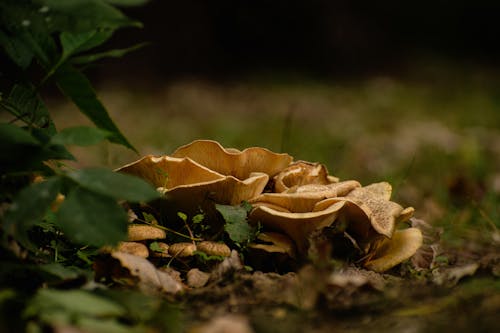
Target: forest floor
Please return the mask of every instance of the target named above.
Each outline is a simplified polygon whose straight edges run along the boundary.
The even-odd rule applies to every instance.
[[[217,140],[227,147],[243,148],[257,146],[288,153],[297,159],[325,163],[330,173],[343,180],[355,179],[364,184],[388,180],[393,186],[394,201],[415,208],[415,217],[426,222],[427,268],[420,268],[416,258],[382,274],[338,262],[306,264],[295,271],[286,273],[237,271],[203,288],[192,289],[181,296],[170,298],[181,310],[181,326],[189,332],[435,332],[451,329],[456,332],[497,332],[500,327],[500,121],[498,84],[489,73],[465,70],[439,73],[429,79],[424,72],[410,80],[381,77],[339,83],[259,81],[215,83],[189,80],[170,84],[147,91],[130,86],[105,84],[98,92],[119,127],[142,154],[168,154],[179,146],[200,138]],[[103,144],[93,148],[71,149],[79,159],[79,166],[102,165],[114,168],[137,159],[137,155],[118,147]],[[73,117],[66,104],[54,103],[54,119],[59,128],[85,123],[83,119]]]

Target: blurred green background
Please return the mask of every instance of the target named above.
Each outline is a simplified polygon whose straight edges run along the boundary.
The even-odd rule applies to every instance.
[[[393,184],[395,201],[416,207],[416,217],[445,226],[449,240],[457,244],[471,237],[487,244],[500,226],[500,52],[498,19],[500,6],[492,2],[423,3],[409,7],[388,0],[369,7],[345,1],[251,1],[189,1],[178,4],[168,1],[152,1],[143,7],[127,9],[127,14],[144,22],[144,30],[125,31],[112,42],[118,47],[133,41],[151,41],[150,45],[119,60],[114,59],[89,70],[101,98],[119,127],[141,154],[168,154],[179,146],[200,138],[217,140],[227,147],[243,148],[256,145],[288,153],[299,159],[324,163],[332,174],[344,179],[356,179],[365,184],[385,180]],[[138,155],[114,145],[102,144],[92,148],[71,148],[79,159],[77,166],[102,165],[114,168],[137,159]],[[60,97],[52,95],[48,103],[59,129],[88,122]]]

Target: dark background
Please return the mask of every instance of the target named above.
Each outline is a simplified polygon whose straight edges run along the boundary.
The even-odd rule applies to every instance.
[[[251,1],[221,0],[217,1],[195,0],[172,1],[154,0],[142,7],[124,8],[128,15],[144,23],[144,29],[129,29],[118,32],[112,46],[124,47],[136,42],[149,41],[150,45],[126,56],[122,61],[111,60],[99,72],[115,78],[137,76],[166,80],[189,76],[219,79],[269,73],[291,73],[321,78],[386,73],[394,74],[403,73],[418,60],[435,58],[464,63],[497,66],[500,58],[500,1],[379,1],[368,4],[362,1],[292,0],[255,0]]]

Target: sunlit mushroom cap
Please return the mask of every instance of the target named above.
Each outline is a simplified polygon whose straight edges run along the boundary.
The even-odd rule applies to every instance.
[[[367,268],[378,272],[382,272],[387,270],[408,259],[415,254],[418,249],[422,244],[423,239],[421,231],[416,228],[409,228],[407,229],[399,230],[395,231],[392,239],[384,239],[382,243],[375,251],[373,255],[363,264]]]
[[[156,157],[149,155],[137,161],[124,166],[116,170],[143,178],[157,188],[161,188],[166,197],[179,202],[191,203],[194,208],[201,202],[209,198],[221,204],[238,204],[245,200],[249,200],[259,195],[263,191],[268,181],[269,177],[266,173],[252,172],[247,172],[247,178],[240,180],[233,176],[224,175],[209,169],[188,158],[178,158],[167,156]]]
[[[303,161],[297,161],[292,164],[277,174],[274,178],[274,192],[283,192],[292,188],[310,184],[319,185],[327,185],[333,183],[338,182],[338,178],[330,176],[328,174],[327,168],[322,164]]]
[[[189,144],[180,147],[171,154],[172,157],[183,158],[187,157],[211,170],[223,175],[235,177],[240,180],[248,178],[252,172],[265,173],[271,177],[285,168],[291,163],[293,159],[290,155],[283,153],[275,153],[267,149],[259,147],[253,147],[245,149],[242,151],[232,148],[225,148],[215,141],[209,140],[196,140]]]
[[[296,213],[285,212],[274,209],[264,205],[255,207],[250,213],[249,218],[255,223],[260,223],[265,227],[271,230],[278,230],[283,232],[291,238],[296,243],[299,253],[305,253],[307,249],[308,236],[314,231],[331,225],[335,221],[340,210],[343,206],[344,202],[333,203],[333,204],[321,211]]]

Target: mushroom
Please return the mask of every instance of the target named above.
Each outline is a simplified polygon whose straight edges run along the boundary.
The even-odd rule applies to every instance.
[[[274,191],[278,193],[283,192],[291,188],[298,186],[314,184],[321,185],[326,185],[338,182],[338,178],[328,175],[327,167],[322,164],[303,161],[297,161],[289,166],[274,177]]]
[[[327,185],[321,184],[307,184],[290,188],[280,193],[264,193],[250,201],[251,204],[255,206],[267,206],[278,210],[281,208],[287,211],[296,213],[311,212],[315,204],[324,199],[340,196],[344,196],[356,188],[361,186],[358,181],[351,180],[342,182],[332,183]]]
[[[140,241],[149,240],[162,239],[166,238],[166,232],[159,228],[153,226],[147,225],[133,224],[128,226],[128,241]]]
[[[283,153],[275,153],[267,149],[259,147],[251,147],[240,151],[234,148],[224,148],[218,142],[210,140],[196,140],[189,144],[180,147],[172,153],[171,157],[182,158],[189,158],[203,166],[220,174],[234,177],[241,180],[248,178],[250,174],[255,172],[264,173],[271,177],[285,168],[291,163],[293,159],[290,155]]]
[[[196,245],[192,243],[184,242],[179,242],[181,243],[177,243],[171,244],[169,245],[168,252],[171,256],[180,258],[183,257],[190,257],[194,255],[194,253],[197,249]]]
[[[166,198],[177,202],[186,204],[195,210],[202,202],[209,198],[218,203],[235,205],[255,197],[261,193],[268,182],[269,176],[264,173],[249,173],[246,179],[240,180],[232,176],[225,176],[209,169],[195,162],[188,158],[175,158],[167,156],[158,157],[152,156],[147,156],[139,160],[116,170],[143,178],[159,189],[164,194]]]
[[[226,244],[217,242],[209,241],[203,241],[196,244],[197,248],[197,251],[199,251],[203,252],[208,255],[216,256],[229,257],[231,253],[231,250]]]
[[[407,220],[411,217],[414,211],[413,207],[404,208],[398,204],[390,200],[392,189],[391,185],[385,181],[354,189],[344,197],[330,198],[316,204],[315,210],[321,210],[325,207],[337,202],[346,202],[346,207],[343,214],[355,228],[358,235],[362,238],[366,238],[368,228],[363,225],[369,225],[379,234],[391,238],[396,226],[396,224]]]
[[[116,250],[118,251],[127,253],[135,255],[141,257],[146,258],[149,256],[149,252],[147,246],[141,243],[135,242],[120,242]]]
[[[260,223],[271,230],[278,230],[283,232],[293,240],[297,246],[299,253],[305,254],[307,250],[307,237],[314,231],[331,225],[336,219],[340,210],[344,205],[343,201],[331,205],[325,209],[320,211],[300,212],[296,213],[292,212],[285,212],[274,209],[264,205],[257,206],[250,212],[249,219],[255,223]]]
[[[286,254],[292,258],[296,257],[295,256],[295,246],[293,242],[290,238],[283,234],[275,232],[261,232],[257,237],[257,242],[250,243],[248,246],[249,248],[262,250],[269,253],[281,253]]]
[[[210,199],[220,204],[236,205],[253,198],[262,193],[270,177],[286,167],[293,158],[287,154],[278,154],[259,147],[248,148],[240,152],[234,149],[224,149],[218,142],[206,140],[198,140],[188,145],[180,147],[170,156],[155,156],[149,155],[116,170],[143,178],[164,193],[166,198],[191,207],[197,209],[201,202]]]
[[[409,229],[396,230],[393,235],[392,239],[384,239],[381,243],[375,250],[373,254],[364,264],[365,267],[377,272],[382,272],[387,270],[408,259],[415,254],[415,253],[422,244],[423,240],[422,234],[420,230],[416,228],[407,228]]]

